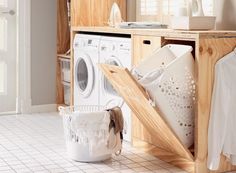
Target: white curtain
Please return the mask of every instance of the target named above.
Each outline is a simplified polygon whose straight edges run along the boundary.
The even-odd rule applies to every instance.
[[[169,22],[169,17],[177,14],[179,10],[179,8],[187,7],[188,1],[189,0],[137,0],[136,7],[136,17],[137,21],[156,21],[168,24]],[[203,7],[204,13],[206,16],[213,15],[214,8],[213,4],[213,0],[202,0]]]

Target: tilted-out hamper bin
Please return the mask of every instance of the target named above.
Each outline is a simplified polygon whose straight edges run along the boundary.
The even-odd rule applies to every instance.
[[[157,50],[149,57],[148,57],[142,62],[134,69],[134,74],[139,82],[148,92],[151,98],[155,103],[158,108],[163,114],[167,122],[182,142],[186,147],[190,147],[193,143],[194,131],[194,106],[195,92],[194,69],[194,60],[192,54],[191,55],[192,48],[191,46],[181,45],[169,44]]]
[[[100,149],[104,151],[102,154],[96,155],[91,155],[91,150],[89,141],[93,139],[90,138],[97,137],[98,134],[94,131],[93,123],[93,119],[90,114],[92,114],[96,117],[96,114],[109,114],[106,110],[105,112],[105,107],[99,106],[71,106],[69,107],[59,107],[60,114],[63,116],[64,133],[65,133],[67,152],[69,157],[73,160],[83,162],[91,162],[102,161],[110,158],[113,150],[106,149],[106,144],[107,144],[110,137],[107,138],[103,141],[97,143],[95,144],[102,147]],[[85,127],[85,129],[81,131],[81,129],[75,129],[78,128],[75,121],[81,121],[82,127],[84,122],[87,122],[86,118],[86,114],[90,119],[91,123],[89,126],[83,125],[88,128],[86,129]],[[103,129],[109,129],[110,115],[109,118],[106,118],[105,123],[101,125]],[[89,134],[88,138],[85,138],[87,137],[81,139],[81,135],[85,136],[83,135],[85,134]],[[121,149],[121,146],[116,146],[115,151],[115,152]],[[83,118],[80,118],[82,114],[83,114]],[[95,127],[97,125],[95,124],[94,124]],[[103,135],[105,132],[101,134]],[[91,128],[92,130],[88,129]]]

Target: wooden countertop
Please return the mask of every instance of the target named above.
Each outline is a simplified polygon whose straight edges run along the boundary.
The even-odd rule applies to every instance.
[[[182,30],[162,29],[126,29],[107,27],[72,27],[72,31],[77,32],[77,31],[88,32],[107,33],[126,34],[148,35],[156,36],[171,37],[183,38],[194,39],[201,37],[236,37],[236,31],[221,31],[213,30],[205,31],[191,30],[193,31],[186,30]]]

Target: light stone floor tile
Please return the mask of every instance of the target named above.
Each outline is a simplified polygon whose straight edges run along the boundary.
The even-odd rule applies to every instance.
[[[114,156],[110,159],[102,162],[90,163],[84,163],[72,161],[67,155],[63,131],[62,118],[58,113],[45,113],[41,114],[13,115],[4,116],[0,116],[0,173],[133,173],[137,172],[148,173],[152,172],[161,173],[186,173],[186,172],[167,163],[149,154],[132,147],[129,143],[125,142],[123,144],[123,153],[119,156]]]
[[[168,170],[164,169],[163,169],[158,170],[154,171],[154,173],[173,173]]]
[[[125,165],[129,168],[136,168],[141,166],[141,165],[137,163],[134,163],[130,164]]]

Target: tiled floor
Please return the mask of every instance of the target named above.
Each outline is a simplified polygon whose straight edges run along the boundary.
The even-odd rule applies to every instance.
[[[48,172],[55,173],[78,173],[82,172],[89,173],[102,172],[111,173],[122,172],[120,173],[143,172],[172,173],[183,173],[185,172],[168,164],[148,154],[139,151],[131,147],[129,144],[125,143],[122,155],[118,157],[114,156],[109,160],[97,163],[81,163],[70,160],[67,156],[64,141],[61,117],[56,113],[50,113],[46,114],[37,114],[13,116],[0,116],[0,173],[50,173]]]

